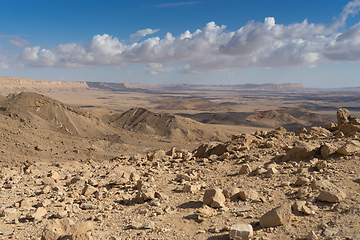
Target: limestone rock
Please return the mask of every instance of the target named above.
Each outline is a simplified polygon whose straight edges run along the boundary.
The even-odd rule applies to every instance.
[[[340,189],[334,186],[331,187],[328,187],[324,189],[321,191],[319,197],[318,195],[318,200],[327,202],[332,203],[337,203],[345,199],[347,194]]]
[[[342,147],[337,150],[337,153],[347,156],[355,155],[356,154],[360,152],[360,147],[355,143],[351,142],[349,143],[348,143]]]
[[[316,148],[318,147],[305,143],[300,144],[302,145],[295,146],[287,152],[283,159],[283,161],[287,162],[287,161],[299,159],[305,159],[303,160],[310,159],[316,154]]]
[[[230,239],[239,240],[247,240],[253,237],[253,229],[251,225],[250,224],[242,223],[235,223],[237,224],[233,224],[230,228],[230,234],[229,232]]]
[[[87,186],[86,184],[82,191],[82,194],[85,196],[89,196],[96,192],[97,192],[97,188],[96,188],[92,186],[87,184]]]
[[[245,190],[240,190],[238,194],[239,198],[244,201],[257,201],[259,198],[258,192],[252,189],[247,189]]]
[[[289,224],[291,220],[291,205],[288,203],[284,203],[284,204],[277,207],[268,212],[260,218],[260,226],[263,227],[272,227]]]
[[[344,123],[348,123],[350,120],[351,116],[350,112],[346,109],[345,108],[341,108],[337,110],[337,116],[338,124],[339,126]]]
[[[207,190],[206,189],[203,199],[203,203],[209,206],[215,205],[213,203],[213,202],[217,202],[220,203],[220,202],[224,203],[225,201],[225,197],[223,194],[221,189],[219,188],[212,188]]]
[[[325,143],[321,148],[321,156],[325,159],[326,159],[332,154],[336,152],[338,148],[332,144],[328,143]]]

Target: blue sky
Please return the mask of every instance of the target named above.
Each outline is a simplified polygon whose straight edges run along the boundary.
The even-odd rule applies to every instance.
[[[75,81],[96,81],[150,83],[237,84],[254,83],[301,83],[306,87],[334,88],[339,87],[360,87],[359,75],[360,63],[360,0],[346,1],[333,0],[273,1],[256,0],[250,1],[231,0],[177,1],[165,1],[137,0],[133,1],[87,0],[42,1],[38,0],[0,0],[0,76],[9,76],[52,80]]]

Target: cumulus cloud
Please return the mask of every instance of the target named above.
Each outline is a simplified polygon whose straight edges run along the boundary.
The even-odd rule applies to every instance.
[[[198,73],[256,66],[261,67],[303,66],[314,67],[318,63],[324,61],[360,61],[360,23],[340,33],[335,23],[343,22],[351,15],[357,14],[360,9],[360,0],[348,2],[338,19],[334,20],[334,24],[319,24],[309,23],[306,19],[302,22],[285,25],[276,23],[275,18],[271,17],[265,18],[263,22],[250,21],[239,29],[235,31],[229,31],[225,25],[220,26],[213,22],[207,23],[204,27],[193,32],[187,30],[178,36],[168,33],[163,37],[155,36],[144,40],[127,43],[113,36],[106,34],[94,36],[89,42],[84,45],[73,43],[64,44],[48,49],[44,49],[39,46],[26,46],[12,63],[24,67],[85,68],[99,66],[113,66],[117,68],[138,63],[147,63],[146,70],[148,74],[156,74],[175,70],[172,64],[183,65],[178,67],[177,71],[185,73]],[[130,38],[140,38],[157,32],[160,30],[144,29],[132,34]]]

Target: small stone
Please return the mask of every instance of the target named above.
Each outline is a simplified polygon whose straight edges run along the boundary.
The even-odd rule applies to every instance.
[[[98,206],[94,204],[86,203],[82,203],[80,206],[81,209],[85,210],[89,210],[98,209]]]
[[[201,186],[200,184],[192,185],[194,184],[185,184],[182,191],[184,192],[188,192],[193,193],[198,192],[200,190]]]
[[[291,206],[288,202],[284,204],[279,206],[275,208],[263,215],[260,219],[260,226],[263,227],[272,227],[289,224],[291,220]]]
[[[242,223],[236,223],[230,227],[230,234],[229,232],[230,239],[239,240],[247,240],[253,237],[253,229],[251,225],[250,224]]]
[[[240,174],[247,174],[251,172],[251,167],[247,164],[243,164],[245,165],[242,165],[240,170],[239,173]]]
[[[98,191],[98,189],[88,184],[86,185],[85,186],[82,191],[82,194],[85,196],[89,196],[93,194]]]
[[[315,233],[314,231],[310,231],[310,232],[306,237],[305,239],[308,240],[318,240],[319,239]]]
[[[304,177],[300,177],[296,180],[295,185],[297,186],[301,186],[306,185],[310,182],[308,178]]]

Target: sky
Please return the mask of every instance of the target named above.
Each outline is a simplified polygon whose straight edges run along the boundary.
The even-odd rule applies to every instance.
[[[193,84],[302,83],[305,87],[318,88],[360,87],[360,0],[347,1],[335,0],[270,0],[201,0],[197,1],[143,0],[124,1],[120,0],[64,0],[60,1],[38,0],[0,0],[0,76],[5,76],[66,81],[121,82],[160,84],[172,84],[176,83]]]

